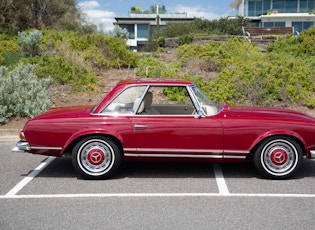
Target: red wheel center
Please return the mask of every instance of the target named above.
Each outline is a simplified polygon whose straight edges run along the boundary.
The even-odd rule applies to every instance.
[[[90,164],[96,166],[100,165],[104,162],[105,158],[105,154],[101,149],[95,148],[96,149],[91,149],[87,154],[87,159]]]
[[[271,153],[270,158],[273,164],[278,165],[284,165],[288,160],[288,154],[285,150],[281,149],[276,149]]]

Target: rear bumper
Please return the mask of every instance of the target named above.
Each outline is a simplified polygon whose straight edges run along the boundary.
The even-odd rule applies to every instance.
[[[311,150],[310,153],[310,158],[315,158],[315,150]]]
[[[29,143],[27,142],[26,142],[21,141],[17,142],[15,147],[13,149],[12,147],[12,152],[15,153],[22,153],[27,152],[31,149]]]

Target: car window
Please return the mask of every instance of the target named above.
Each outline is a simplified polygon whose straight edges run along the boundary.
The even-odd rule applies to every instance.
[[[133,114],[136,108],[137,108],[137,104],[139,104],[143,94],[147,86],[133,86],[126,89],[122,92],[109,104],[106,107],[102,112],[102,113],[113,114]]]
[[[218,112],[219,114],[219,105],[214,103],[207,98],[200,90],[200,89],[196,87],[193,87],[191,88],[194,93],[194,94],[196,97],[200,106],[200,107],[207,116],[209,116],[216,115]]]
[[[146,93],[140,105],[138,106],[136,114],[141,115],[193,115],[195,112],[195,108],[190,97],[186,87],[184,86],[151,86]]]

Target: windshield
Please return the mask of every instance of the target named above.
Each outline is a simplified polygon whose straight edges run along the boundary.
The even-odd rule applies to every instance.
[[[195,95],[200,107],[206,115],[214,115],[218,113],[219,113],[219,105],[209,100],[202,92],[198,87],[195,86],[191,87],[191,88]]]

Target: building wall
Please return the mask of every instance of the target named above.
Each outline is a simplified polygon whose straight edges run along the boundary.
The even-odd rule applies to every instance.
[[[248,17],[259,16],[267,13],[268,10],[275,10],[279,13],[306,13],[311,12],[314,8],[315,10],[315,0],[244,0],[242,1],[238,1],[237,6],[238,11],[240,15]]]
[[[156,14],[131,14],[127,17],[117,17],[115,18],[117,22],[115,24],[119,25],[121,28],[126,29],[129,33],[129,38],[127,43],[132,50],[137,50],[138,47],[143,45],[148,42],[149,38],[153,36],[158,26],[161,30],[167,23],[172,22],[190,22],[194,20],[194,18],[187,17],[187,13],[175,13],[173,14],[161,14],[157,16]]]
[[[231,5],[238,10],[238,14],[245,17],[249,18],[253,20],[252,26],[263,27],[293,26],[296,33],[297,32],[302,32],[310,27],[315,25],[315,14],[311,13],[315,8],[315,0],[235,0]]]

